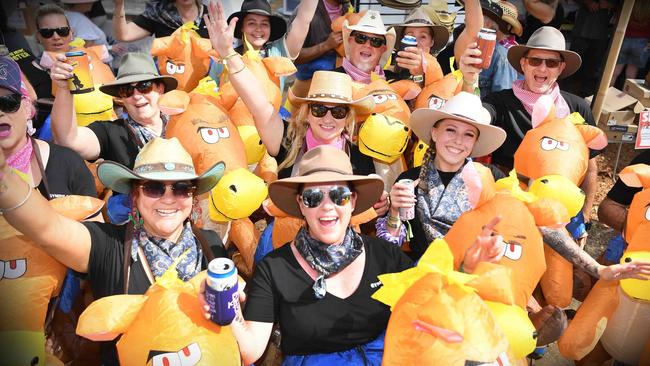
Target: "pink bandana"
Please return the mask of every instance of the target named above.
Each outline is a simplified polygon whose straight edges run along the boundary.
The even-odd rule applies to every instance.
[[[29,137],[26,144],[18,151],[14,154],[8,157],[7,161],[8,165],[26,174],[29,170],[33,150],[32,141]]]
[[[316,147],[323,145],[329,145],[343,150],[345,138],[340,137],[335,141],[329,144],[324,143],[318,140],[313,134],[311,127],[309,127],[306,132],[305,138],[306,142],[307,149],[308,151]]]
[[[524,80],[516,80],[513,84],[513,93],[521,102],[524,106],[527,112],[532,116],[533,107],[535,103],[543,94],[538,94],[523,88],[524,84]],[[558,118],[564,118],[570,114],[570,110],[568,105],[562,96],[557,82],[555,82],[552,89],[548,95],[553,99],[556,109],[556,114]]]
[[[342,62],[342,66],[348,75],[355,81],[360,82],[368,85],[371,81],[371,74],[363,71],[358,68],[351,63],[347,57],[345,57]],[[384,70],[378,64],[373,72],[375,73],[383,79],[385,78]]]

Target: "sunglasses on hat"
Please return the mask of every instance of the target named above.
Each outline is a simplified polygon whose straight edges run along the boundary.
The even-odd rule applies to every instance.
[[[15,113],[20,108],[22,99],[22,95],[18,93],[14,93],[6,95],[0,97],[0,111],[7,113]]]
[[[135,88],[142,94],[146,94],[152,91],[154,82],[150,80],[144,81],[139,82],[134,85],[128,84],[120,86],[117,93],[120,98],[126,98],[131,97],[134,93]]]
[[[370,45],[375,48],[379,48],[386,44],[386,42],[385,38],[377,37],[372,37],[355,31],[350,34],[350,36],[354,37],[354,39],[356,43],[361,45],[365,44],[368,40],[370,41]]]
[[[318,188],[309,188],[302,191],[300,199],[304,206],[308,208],[315,208],[320,206],[323,201],[325,196],[325,192]],[[350,201],[352,194],[348,186],[336,186],[329,189],[328,194],[331,201],[338,206],[346,206]]]
[[[315,103],[310,105],[310,109],[312,116],[317,118],[321,118],[325,116],[329,110],[333,118],[338,119],[342,119],[346,118],[349,112],[349,107],[345,105],[339,105],[332,107],[328,107],[322,104]]]
[[[543,63],[545,63],[546,67],[551,68],[557,68],[563,61],[564,60],[552,59],[546,59],[534,57],[525,57],[528,61],[529,65],[536,67],[540,66]]]
[[[70,27],[60,27],[58,28],[44,28],[38,29],[39,34],[44,38],[50,38],[54,35],[55,31],[60,37],[65,37],[69,35],[70,33]]]
[[[170,187],[174,196],[178,198],[185,198],[193,196],[196,190],[196,185],[190,181],[179,181],[169,185],[159,181],[145,181],[136,185],[141,188],[144,195],[150,198],[161,198],[166,192],[168,187]]]

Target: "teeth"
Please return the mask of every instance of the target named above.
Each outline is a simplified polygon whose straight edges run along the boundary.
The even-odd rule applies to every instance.
[[[157,213],[161,216],[167,217],[172,216],[179,210],[156,210]]]

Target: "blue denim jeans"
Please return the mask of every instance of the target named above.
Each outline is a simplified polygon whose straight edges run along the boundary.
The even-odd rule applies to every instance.
[[[291,355],[285,356],[283,361],[282,366],[326,366],[335,365],[358,366],[380,366],[383,355],[385,331],[375,339],[367,343],[345,351],[330,353],[325,353],[305,355]]]

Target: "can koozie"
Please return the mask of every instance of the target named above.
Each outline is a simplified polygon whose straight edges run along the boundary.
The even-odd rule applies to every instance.
[[[94,88],[93,80],[90,71],[90,65],[89,58],[85,51],[75,51],[71,52],[67,52],[65,55],[68,63],[74,67],[73,71],[73,75],[68,81],[68,86],[71,93],[78,94],[92,92]]]

